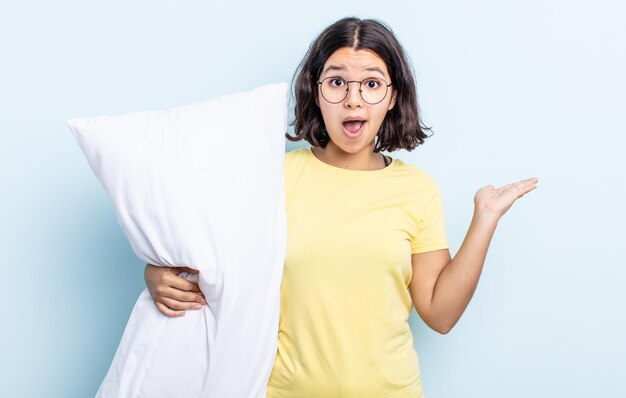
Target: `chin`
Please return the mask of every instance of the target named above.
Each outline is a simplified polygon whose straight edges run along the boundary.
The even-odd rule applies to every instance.
[[[373,140],[368,143],[361,142],[343,143],[340,145],[335,144],[338,148],[347,153],[354,154],[362,152],[365,150],[369,151],[373,151],[374,140]]]

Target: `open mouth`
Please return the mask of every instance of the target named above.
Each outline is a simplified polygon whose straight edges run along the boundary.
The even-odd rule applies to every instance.
[[[343,127],[344,131],[348,136],[353,137],[359,136],[362,130],[362,128],[365,122],[364,120],[351,120],[343,122]]]

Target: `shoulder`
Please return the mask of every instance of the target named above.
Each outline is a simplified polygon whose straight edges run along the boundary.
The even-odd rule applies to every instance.
[[[307,162],[311,161],[309,158],[310,149],[305,147],[305,148],[294,149],[286,153],[284,159],[284,183],[286,192],[290,193],[297,182],[303,178],[303,174],[306,168]]]
[[[430,174],[421,168],[404,162],[397,158],[393,160],[396,164],[394,170],[393,176],[403,181],[409,187],[413,189],[419,189],[438,190],[437,184]]]
[[[285,162],[289,161],[291,162],[299,160],[297,159],[302,159],[306,157],[309,150],[309,148],[305,147],[296,149],[290,151],[285,154]]]
[[[286,173],[301,169],[306,162],[310,152],[309,148],[301,148],[292,150],[286,153],[284,159],[284,167]]]

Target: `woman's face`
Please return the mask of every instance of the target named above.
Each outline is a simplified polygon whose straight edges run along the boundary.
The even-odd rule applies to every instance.
[[[348,95],[343,101],[336,103],[330,103],[322,95],[322,87],[318,85],[317,103],[320,108],[327,132],[330,138],[327,148],[330,147],[341,152],[352,154],[372,153],[374,139],[387,113],[395,105],[396,91],[390,86],[385,97],[381,102],[372,105],[364,101],[359,91],[359,83],[348,83],[349,89]],[[345,82],[352,81],[361,81],[370,78],[377,78],[382,79],[388,83],[392,83],[385,62],[373,52],[366,50],[355,50],[349,47],[345,47],[337,50],[328,58],[323,67],[322,72],[318,80],[321,81],[329,77],[336,77],[341,79]],[[343,84],[341,80],[330,79],[323,84],[331,83],[337,85]],[[364,82],[363,86],[373,83]]]

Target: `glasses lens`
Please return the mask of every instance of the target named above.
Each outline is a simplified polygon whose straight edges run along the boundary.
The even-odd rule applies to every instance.
[[[379,78],[369,78],[362,81],[361,86],[361,95],[364,101],[370,104],[376,104],[380,102],[385,98],[387,91],[387,85],[385,81]]]
[[[344,79],[337,77],[329,77],[322,80],[320,84],[321,93],[324,99],[331,103],[338,103],[342,101],[347,97],[348,91],[348,84]],[[386,82],[379,78],[372,77],[362,81],[360,85],[360,91],[362,99],[367,103],[372,104],[376,104],[382,101],[385,97],[387,93],[388,87]],[[355,81],[353,89],[357,89]]]
[[[340,78],[336,77],[328,77],[322,81],[320,87],[322,96],[329,102],[333,103],[337,103],[342,101],[346,97],[348,88],[346,81]]]

